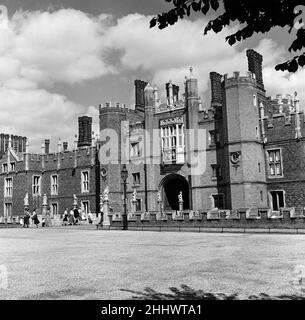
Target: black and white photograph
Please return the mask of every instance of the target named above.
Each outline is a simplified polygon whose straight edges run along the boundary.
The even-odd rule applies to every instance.
[[[79,302],[70,309],[85,311],[82,302],[101,301],[94,320],[115,316],[123,318],[166,316],[204,317],[205,301],[230,300],[305,300],[305,2],[294,0],[32,0],[0,0],[0,305],[9,300],[26,300],[30,310],[47,300],[65,301],[64,309],[72,299]],[[145,300],[141,310],[131,303]],[[10,303],[9,311],[19,309]]]

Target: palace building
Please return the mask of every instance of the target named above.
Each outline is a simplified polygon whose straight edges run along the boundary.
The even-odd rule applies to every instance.
[[[30,208],[42,209],[42,196],[46,194],[53,214],[63,213],[64,209],[72,206],[74,193],[85,212],[98,213],[100,206],[100,195],[108,185],[110,204],[114,212],[123,212],[123,186],[121,178],[122,163],[127,163],[128,176],[127,185],[128,209],[131,209],[132,194],[136,195],[136,212],[158,212],[157,198],[161,197],[164,212],[178,210],[178,195],[182,191],[184,210],[195,210],[206,212],[211,209],[270,208],[274,211],[279,211],[281,207],[305,207],[305,122],[304,111],[300,106],[297,95],[277,95],[275,99],[268,97],[264,85],[262,67],[263,56],[251,49],[247,52],[248,72],[244,75],[236,72],[231,76],[210,72],[211,103],[204,107],[198,94],[198,82],[191,69],[182,89],[170,82],[166,84],[166,96],[159,98],[158,88],[142,80],[135,80],[135,109],[130,109],[118,103],[114,104],[108,103],[99,106],[100,129],[100,140],[92,139],[91,130],[92,119],[88,117],[79,117],[79,136],[71,150],[59,143],[57,153],[49,153],[47,140],[40,154],[29,154],[28,149],[15,151],[10,138],[7,150],[1,159],[0,188],[0,216],[20,215],[23,211],[23,201],[25,194],[29,195]],[[193,174],[191,161],[200,153],[204,153],[204,170]]]

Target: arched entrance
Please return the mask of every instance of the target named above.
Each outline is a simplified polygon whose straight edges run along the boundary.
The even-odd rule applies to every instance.
[[[178,174],[170,174],[164,178],[161,182],[161,186],[162,190],[164,210],[179,210],[178,196],[181,190],[183,197],[183,209],[190,209],[189,202],[189,185],[186,179],[182,176]]]

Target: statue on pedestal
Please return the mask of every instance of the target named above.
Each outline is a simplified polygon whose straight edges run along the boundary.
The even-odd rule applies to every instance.
[[[183,202],[183,197],[182,192],[181,190],[178,196],[179,203],[182,202]]]
[[[78,200],[76,195],[74,193],[73,198],[73,206],[76,207],[77,205],[77,200]]]
[[[103,201],[109,201],[109,188],[107,185],[105,189],[104,188],[103,197]]]
[[[43,206],[47,206],[47,196],[45,193],[43,196]]]
[[[29,201],[28,192],[27,192],[24,198],[24,206],[27,207],[29,206]]]

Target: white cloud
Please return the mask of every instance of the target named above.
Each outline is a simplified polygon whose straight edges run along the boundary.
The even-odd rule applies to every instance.
[[[205,103],[209,103],[206,96],[209,83],[209,74],[212,70],[223,74],[231,74],[235,71],[245,72],[248,68],[247,63],[246,50],[241,51],[238,45],[231,47],[225,41],[225,36],[234,32],[234,28],[226,28],[222,33],[216,34],[212,32],[205,36],[203,34],[203,29],[207,22],[204,18],[193,21],[187,20],[181,20],[176,24],[160,31],[158,28],[148,29],[150,17],[137,14],[131,14],[118,20],[116,25],[112,26],[104,37],[107,45],[123,51],[121,62],[126,69],[142,69],[152,75],[152,82],[163,87],[159,88],[164,91],[163,85],[170,80],[182,87],[185,75],[187,75],[189,66],[194,66],[194,73],[199,81],[199,90],[201,95],[205,95],[206,99]],[[285,49],[270,39],[263,39],[255,49],[264,56],[264,75],[267,93],[272,95],[278,92],[291,93],[297,89],[301,90],[303,71],[290,75],[286,73],[277,72],[273,69],[277,63],[285,60]],[[301,98],[305,99],[305,95],[301,94]]]
[[[182,92],[184,76],[188,74],[188,66],[193,66],[195,75],[199,80],[199,90],[201,95],[205,94],[205,104],[209,103],[207,91],[209,82],[209,72],[216,71],[222,74],[248,70],[245,50],[241,51],[239,46],[230,47],[224,40],[226,35],[234,31],[231,27],[219,34],[210,33],[203,37],[203,28],[206,22],[203,18],[194,21],[182,20],[177,24],[161,31],[156,28],[150,29],[148,24],[151,17],[138,14],[131,14],[114,21],[110,15],[91,16],[75,9],[64,9],[53,12],[17,12],[7,23],[6,28],[0,28],[0,132],[11,132],[28,136],[35,151],[39,151],[41,141],[45,138],[53,138],[53,145],[57,143],[56,139],[59,137],[72,143],[73,137],[77,130],[77,116],[85,114],[93,117],[93,130],[98,133],[98,109],[93,106],[87,107],[68,100],[65,96],[49,92],[49,87],[55,82],[73,85],[113,73],[126,77],[131,81],[137,72],[146,73],[149,78],[162,89],[169,79],[180,86]],[[284,59],[284,49],[269,39],[264,39],[255,49],[264,55],[264,77],[268,95],[279,93],[292,93],[299,90],[301,99],[305,101],[302,84],[305,74],[304,70],[291,75],[274,71],[274,66]],[[116,70],[107,60],[113,49],[121,53],[119,61],[114,61],[114,65],[119,66]],[[117,59],[115,54],[110,59]]]
[[[73,140],[73,136],[77,131],[77,116],[86,112],[86,107],[70,101],[63,95],[49,92],[46,88],[53,83],[66,83],[71,84],[80,83],[90,79],[94,79],[116,71],[106,63],[104,55],[103,34],[107,27],[110,18],[108,15],[90,16],[83,12],[72,9],[63,9],[52,12],[16,12],[6,25],[0,28],[0,124],[1,132],[8,132],[28,136],[31,142],[31,151],[40,152],[41,141],[45,138],[52,138],[54,146],[59,136],[64,140]]]

